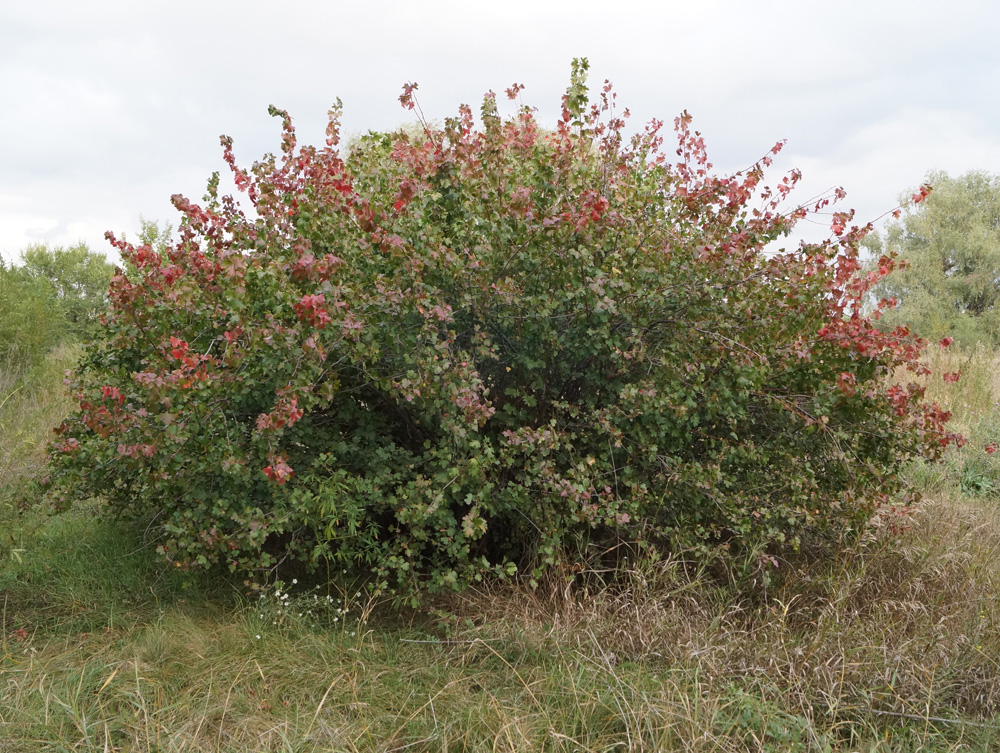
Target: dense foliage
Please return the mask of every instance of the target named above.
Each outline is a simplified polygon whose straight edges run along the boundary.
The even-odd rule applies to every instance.
[[[902,217],[887,228],[884,247],[908,263],[884,279],[874,290],[875,296],[898,299],[898,308],[887,310],[881,326],[887,329],[906,324],[921,336],[934,339],[951,337],[966,346],[980,342],[994,347],[1000,340],[1000,177],[976,171],[954,178],[940,172],[929,173],[927,180],[934,189],[924,202],[907,204]]]
[[[179,241],[161,251],[112,239],[129,267],[111,282],[112,313],[103,346],[90,349],[72,385],[81,406],[52,444],[52,497],[58,505],[101,494],[114,512],[147,516],[165,531],[161,553],[181,566],[265,567],[284,557],[370,569],[380,583],[407,591],[462,586],[484,575],[583,563],[622,544],[750,551],[795,542],[806,533],[856,528],[899,488],[897,470],[912,456],[935,457],[950,440],[944,411],[923,401],[920,387],[890,383],[900,366],[918,374],[921,343],[904,330],[885,335],[858,311],[877,274],[860,272],[858,244],[869,228],[848,227],[849,213],[834,213],[832,241],[791,251],[762,252],[800,218],[829,204],[779,211],[798,174],[765,188],[762,176],[781,143],[748,171],[716,176],[687,113],[676,119],[677,149],[663,149],[662,123],[654,121],[629,140],[607,84],[594,105],[588,101],[585,61],[578,61],[555,131],[542,130],[528,106],[503,119],[492,93],[483,100],[480,128],[466,105],[440,129],[425,125],[419,136],[371,133],[343,155],[338,148],[339,107],[332,111],[325,146],[298,148],[290,119],[282,110],[282,149],[244,170],[224,136],[225,159],[254,210],[248,214],[212,180],[203,204],[173,197],[183,217]],[[401,101],[412,110],[415,85],[406,86]]]
[[[88,338],[98,331],[100,313],[106,309],[108,288],[113,268],[103,256],[90,251],[83,243],[68,249],[37,244],[22,251],[19,264],[9,265],[0,260],[0,366],[8,376],[18,374],[21,382],[40,366],[48,353],[56,345]]]
[[[55,305],[55,297],[51,287],[41,281],[32,279],[24,275],[17,267],[9,266],[0,259],[0,363],[21,370],[31,370],[39,365],[47,352],[58,340],[60,334],[58,324],[50,315]]]
[[[90,340],[99,330],[99,319],[106,309],[108,288],[114,269],[103,254],[93,252],[83,242],[67,248],[38,244],[31,245],[21,252],[21,264],[19,268],[22,275],[50,288],[54,303],[48,313],[49,318],[60,322],[65,338],[80,340]]]

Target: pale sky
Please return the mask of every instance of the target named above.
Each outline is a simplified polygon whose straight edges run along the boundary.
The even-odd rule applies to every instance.
[[[484,93],[522,83],[522,101],[536,107],[543,124],[555,123],[573,56],[590,58],[592,91],[610,78],[635,127],[654,117],[670,122],[686,108],[705,137],[711,159],[722,172],[747,167],[781,138],[789,142],[771,174],[775,180],[790,167],[805,173],[797,200],[842,185],[862,222],[895,208],[899,194],[916,188],[932,168],[956,175],[972,169],[1000,172],[1000,4],[993,0],[835,0],[699,0],[677,1],[508,0],[502,4],[429,0],[308,1],[118,0],[0,0],[0,252],[9,260],[34,241],[66,246],[81,241],[110,254],[103,232],[136,234],[140,218],[177,224],[171,193],[199,200],[213,170],[226,171],[217,137],[232,135],[238,161],[245,165],[279,147],[279,123],[266,114],[269,103],[290,111],[302,143],[321,143],[329,105],[343,99],[345,133],[392,128],[411,118],[397,103],[403,82],[416,81],[421,108],[430,119],[443,120],[467,102],[476,111]]]

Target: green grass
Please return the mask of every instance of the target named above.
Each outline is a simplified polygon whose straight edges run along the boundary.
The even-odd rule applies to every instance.
[[[70,402],[59,386],[64,370],[71,367],[78,356],[79,350],[75,345],[58,348],[39,368],[29,370],[12,363],[0,353],[0,509],[9,508],[15,498],[23,498],[27,489],[42,470],[45,444],[52,435],[52,428],[58,424],[70,408]]]
[[[1000,452],[991,456],[983,450],[990,442],[1000,443],[1000,355],[981,346],[965,351],[954,349],[943,350],[932,346],[929,352],[929,360],[934,372],[933,377],[920,380],[927,386],[927,397],[947,407],[953,413],[952,428],[965,436],[969,443],[963,451],[948,453],[942,462],[934,465],[917,465],[912,470],[914,485],[925,490],[968,497],[993,498],[1000,496]],[[944,382],[941,374],[958,372],[962,375],[958,382]],[[897,375],[902,381],[912,381],[904,375]]]
[[[349,584],[290,583],[257,588],[231,576],[184,573],[157,558],[153,531],[103,519],[96,503],[53,518],[23,503],[40,468],[39,439],[65,402],[56,389],[41,389],[0,409],[0,447],[19,449],[3,459],[4,472],[30,481],[5,488],[0,507],[0,751],[274,751],[304,753],[315,751],[740,751],[986,751],[1000,749],[1000,511],[995,497],[963,487],[961,472],[994,432],[992,360],[982,353],[962,369],[990,385],[982,394],[967,389],[955,414],[976,439],[936,469],[916,468],[913,476],[938,474],[914,514],[900,519],[888,511],[849,547],[812,547],[739,588],[714,581],[677,560],[632,567],[603,589],[597,577],[471,591],[408,613],[371,600]]]

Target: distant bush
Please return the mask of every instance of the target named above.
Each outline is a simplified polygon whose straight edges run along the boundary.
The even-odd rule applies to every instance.
[[[960,490],[967,495],[995,497],[1000,485],[1000,454],[996,453],[1000,438],[1000,355],[994,348],[981,343],[971,348],[962,348],[956,343],[947,348],[930,348],[926,358],[936,374],[917,380],[926,385],[926,397],[947,406],[954,415],[948,424],[965,437],[966,444],[960,452],[948,452],[943,462],[930,466],[923,463],[914,464],[908,475],[915,483],[936,490]]]
[[[91,339],[100,329],[99,317],[107,310],[107,294],[114,268],[104,255],[92,251],[82,242],[68,248],[50,246],[43,244],[32,245],[22,251],[20,271],[23,275],[37,282],[50,285],[54,300],[48,314],[51,320],[60,322],[62,338],[81,341]]]
[[[99,317],[107,308],[107,295],[113,268],[104,256],[93,252],[82,243],[67,249],[39,244],[30,246],[21,253],[20,264],[9,265],[0,260],[0,361],[7,373],[18,372],[30,373],[41,364],[50,350],[58,344],[76,342],[90,338],[100,331]]]
[[[59,507],[100,494],[114,513],[150,517],[166,532],[161,554],[182,566],[268,567],[283,558],[372,569],[379,584],[406,593],[461,587],[484,576],[583,564],[627,541],[649,547],[748,550],[794,544],[804,534],[857,528],[901,487],[897,471],[913,456],[935,457],[954,437],[944,429],[948,414],[923,400],[921,388],[891,383],[897,366],[921,373],[921,342],[902,330],[884,335],[858,312],[872,278],[859,273],[858,245],[868,228],[847,227],[849,213],[834,213],[834,239],[792,252],[762,253],[807,211],[778,212],[798,173],[765,187],[764,170],[781,145],[743,174],[716,176],[687,113],[676,120],[678,162],[662,145],[659,121],[627,141],[607,85],[595,105],[588,102],[584,62],[576,62],[556,131],[543,133],[527,106],[503,120],[492,94],[484,98],[479,129],[466,105],[440,129],[427,126],[420,136],[370,134],[344,157],[338,152],[338,109],[332,110],[326,146],[297,148],[291,121],[283,111],[282,150],[242,170],[224,137],[225,158],[255,210],[249,217],[211,181],[204,205],[173,197],[183,217],[179,241],[161,251],[112,239],[128,265],[112,282],[110,319],[102,342],[86,354],[73,386],[80,406],[51,448],[51,497]],[[400,99],[412,108],[413,84]]]
[[[33,481],[44,466],[44,448],[53,426],[61,421],[69,411],[62,383],[66,369],[75,365],[79,350],[74,344],[100,332],[98,317],[107,305],[107,292],[113,268],[102,255],[95,254],[81,244],[70,249],[52,248],[42,245],[31,246],[21,254],[20,264],[10,265],[0,261],[0,503],[30,494]]]
[[[897,299],[898,306],[886,310],[878,325],[887,331],[904,324],[923,337],[935,340],[949,336],[965,347],[980,343],[995,348],[1000,341],[1000,176],[979,171],[973,171],[957,177],[951,177],[943,172],[930,172],[925,179],[934,192],[913,194],[922,201],[907,201],[899,221],[890,224],[884,236],[884,249],[908,262],[873,288],[873,297]],[[883,246],[879,238],[875,247]]]
[[[0,359],[0,532],[4,529],[3,515],[11,504],[20,505],[35,502],[38,497],[38,481],[45,475],[47,446],[53,429],[70,414],[74,404],[68,399],[63,383],[66,370],[76,365],[79,354],[78,346],[55,346],[40,362],[32,363],[12,358]]]
[[[26,275],[22,269],[7,265],[0,259],[0,367],[9,375],[14,374],[25,375],[39,367],[48,351],[59,342],[63,328],[59,317],[52,315],[57,307],[55,294],[51,286],[44,281]]]

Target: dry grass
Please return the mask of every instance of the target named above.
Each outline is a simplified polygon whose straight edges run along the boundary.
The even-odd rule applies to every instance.
[[[988,750],[1000,741],[1000,553],[1000,515],[978,504],[936,499],[919,508],[910,530],[894,537],[879,529],[837,558],[782,563],[789,573],[762,602],[743,603],[738,595],[670,562],[630,573],[613,589],[572,588],[553,578],[539,590],[511,587],[467,594],[442,604],[439,620],[402,616],[358,601],[335,623],[330,616],[297,616],[312,599],[308,590],[288,603],[268,598],[215,608],[203,597],[177,602],[149,617],[103,616],[82,633],[39,629],[20,640],[9,625],[0,664],[0,741],[0,751],[62,750],[253,751],[721,751]]]
[[[1000,355],[983,347],[962,351],[954,348],[945,350],[933,346],[928,353],[928,360],[934,371],[933,376],[920,380],[927,386],[927,398],[947,407],[953,414],[950,428],[963,434],[969,443],[963,450],[948,453],[942,462],[933,465],[917,464],[912,469],[912,481],[917,488],[939,495],[975,497],[995,499],[1000,496],[1000,453],[989,455],[984,449],[992,443],[1000,444]],[[961,378],[956,382],[946,382],[941,376],[946,373],[961,373]],[[912,375],[900,374],[896,378],[903,383],[912,380]]]
[[[909,531],[897,536],[874,528],[866,540],[823,563],[807,557],[783,564],[790,572],[762,605],[748,606],[724,591],[712,597],[712,585],[689,580],[677,565],[661,567],[656,579],[635,574],[631,588],[574,595],[540,595],[522,591],[468,601],[464,610],[482,621],[475,634],[494,636],[506,631],[537,647],[572,645],[591,662],[613,668],[636,663],[669,668],[684,683],[698,677],[702,705],[687,712],[660,713],[661,725],[706,723],[739,696],[809,724],[801,739],[833,741],[866,729],[922,720],[930,733],[991,732],[1000,706],[1000,514],[979,504],[930,499],[917,511]]]
[[[927,397],[947,406],[954,415],[953,423],[960,431],[970,431],[984,421],[992,419],[1000,402],[1000,354],[981,346],[963,351],[954,346],[944,349],[932,346],[928,349],[927,360],[934,373],[931,378],[924,380],[928,387]],[[942,374],[960,372],[961,376],[958,382],[951,383],[943,381]]]

